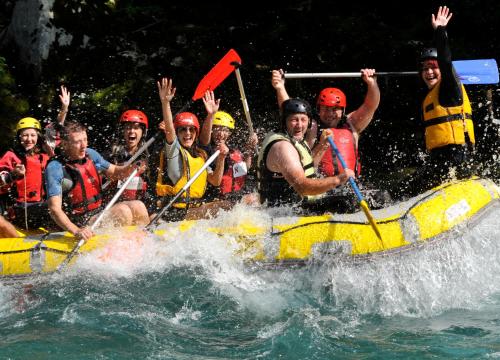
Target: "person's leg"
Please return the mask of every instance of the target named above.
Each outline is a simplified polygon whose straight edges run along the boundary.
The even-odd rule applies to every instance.
[[[8,221],[2,216],[0,214],[0,237],[3,238],[9,238],[18,237],[18,234],[15,227]]]
[[[147,209],[145,205],[142,201],[137,200],[133,200],[131,201],[127,201],[123,202],[129,209],[132,215],[132,223],[130,224],[139,225],[145,225],[149,223],[149,215]]]
[[[111,207],[108,214],[103,218],[103,223],[107,223],[110,221],[116,226],[127,226],[133,224],[133,214],[129,206],[124,202],[120,202]]]

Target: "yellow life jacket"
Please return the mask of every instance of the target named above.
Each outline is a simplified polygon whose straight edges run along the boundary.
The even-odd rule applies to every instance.
[[[156,192],[158,196],[175,196],[185,185],[198,170],[204,165],[207,155],[203,150],[200,150],[201,156],[197,157],[193,157],[189,152],[181,146],[180,148],[180,152],[183,162],[183,174],[176,184],[170,185],[163,182],[163,174],[165,167],[164,152],[162,151],[160,155],[160,163],[156,187]],[[180,198],[180,202],[174,204],[173,206],[177,208],[185,208],[187,203],[193,202],[193,199],[201,199],[204,195],[206,190],[208,173],[206,169],[192,184],[184,193]]]
[[[460,145],[465,144],[467,140],[465,134],[467,133],[469,141],[473,144],[475,143],[474,129],[472,118],[472,108],[464,87],[462,84],[463,103],[462,105],[450,107],[445,107],[439,104],[439,94],[440,82],[433,87],[423,101],[423,116],[424,124],[426,128],[425,133],[426,149],[430,150],[452,144]]]

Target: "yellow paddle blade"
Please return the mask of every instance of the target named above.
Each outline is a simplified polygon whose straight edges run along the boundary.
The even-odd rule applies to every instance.
[[[383,245],[382,241],[382,237],[377,224],[375,220],[372,215],[367,203],[365,200],[361,200],[360,203],[359,203],[368,220],[377,236],[381,242],[381,245]]]

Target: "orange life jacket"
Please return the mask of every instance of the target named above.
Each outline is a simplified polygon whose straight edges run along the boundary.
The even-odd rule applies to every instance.
[[[333,132],[333,139],[348,168],[355,172],[356,178],[361,173],[361,166],[356,142],[353,131],[348,124],[346,124],[339,128],[328,129]],[[344,170],[340,162],[333,152],[333,149],[329,148],[324,154],[319,164],[319,171],[326,176],[335,176]]]

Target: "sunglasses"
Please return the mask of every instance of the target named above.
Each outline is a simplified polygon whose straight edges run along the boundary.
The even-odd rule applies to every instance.
[[[196,133],[196,128],[192,126],[188,126],[190,127],[179,127],[178,130],[180,132],[188,132],[188,131],[192,133]]]

